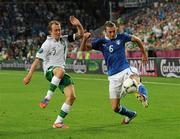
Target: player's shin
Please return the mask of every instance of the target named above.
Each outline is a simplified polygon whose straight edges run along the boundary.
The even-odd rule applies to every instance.
[[[46,95],[42,101],[41,101],[39,105],[41,109],[42,108],[46,108],[49,102],[49,101],[53,95],[53,94],[55,90],[59,84],[61,80],[62,79],[57,78],[59,77],[53,76],[52,80],[51,81],[49,90],[48,90]]]
[[[45,95],[45,99],[46,99],[50,100],[53,95],[53,94],[55,90],[59,84],[61,80],[62,79],[57,78],[59,77],[53,76],[52,80],[51,81],[49,89],[46,96]]]
[[[71,105],[64,103],[61,108],[60,114],[58,116],[55,122],[54,121],[55,125],[57,123],[63,123],[63,119],[67,116],[68,112],[70,111]]]
[[[124,106],[120,106],[119,109],[118,113],[122,115],[126,116],[130,118],[134,116],[135,112],[128,109]]]

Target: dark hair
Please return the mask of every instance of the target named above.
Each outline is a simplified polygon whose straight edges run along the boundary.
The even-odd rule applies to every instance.
[[[106,21],[104,25],[104,30],[106,30],[106,27],[116,27],[115,23],[114,23],[111,21]]]
[[[60,22],[56,20],[53,20],[49,22],[48,27],[48,31],[51,31],[52,27],[53,24],[57,25],[61,25],[61,23]]]

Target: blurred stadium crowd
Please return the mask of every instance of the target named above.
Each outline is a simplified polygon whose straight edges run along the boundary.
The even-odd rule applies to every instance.
[[[104,10],[107,4],[104,2],[102,6],[102,0],[96,1],[98,0],[85,1],[77,0],[75,1],[71,0],[65,1],[51,0],[51,2],[45,2],[45,0],[41,0],[37,2],[29,2],[28,0],[20,1],[12,0],[14,1],[4,1],[0,0],[0,60],[18,59],[29,60],[34,58],[37,49],[41,46],[42,42],[46,39],[46,35],[48,34],[47,27],[48,22],[53,19],[57,19],[61,21],[62,25],[62,34],[70,34],[74,32],[74,28],[70,24],[68,20],[70,15],[74,15],[81,21],[83,25],[88,31],[92,31],[98,28],[103,25],[104,21],[109,20],[109,10],[105,11]],[[120,14],[117,22],[120,27],[120,31],[124,31],[128,33],[134,34],[140,37],[143,41],[147,49],[180,49],[180,43],[179,39],[180,33],[180,5],[176,2],[166,2],[164,3],[156,3],[149,7],[139,8],[131,12]],[[71,45],[69,51],[74,52],[78,51],[79,44],[78,42]],[[133,50],[138,49],[132,44],[127,44]]]
[[[163,49],[161,50],[168,49],[179,49],[180,47],[180,40],[179,42],[180,34],[180,5],[176,3],[155,3],[152,7],[139,9],[135,16],[132,16],[128,18],[127,28],[125,29],[128,33],[132,33],[140,37],[143,41],[147,49]]]

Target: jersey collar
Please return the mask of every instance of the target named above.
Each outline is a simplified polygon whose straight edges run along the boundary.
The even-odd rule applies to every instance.
[[[62,39],[61,37],[58,41],[55,39],[50,35],[48,35],[47,38],[49,40],[53,40],[55,42],[61,41]]]
[[[111,39],[105,35],[105,39],[108,40],[113,40],[117,38],[117,33],[114,39]]]

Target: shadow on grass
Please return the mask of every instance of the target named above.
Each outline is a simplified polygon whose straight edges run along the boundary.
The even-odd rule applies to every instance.
[[[93,125],[77,126],[71,127],[68,129],[54,129],[52,128],[36,129],[24,131],[0,131],[0,137],[1,139],[6,138],[22,138],[27,137],[44,138],[49,138],[56,137],[54,138],[61,136],[61,138],[65,137],[67,138],[68,136],[68,139],[74,137],[79,137],[89,135],[93,135],[97,136],[107,134],[116,134],[120,132],[127,132],[126,125],[121,125],[117,123],[113,124],[109,124],[97,125]]]
[[[37,134],[41,134],[41,133],[53,130],[53,128],[45,128],[47,129],[43,129],[28,131],[0,131],[0,138],[4,136],[5,137],[13,137],[21,135],[29,135],[33,134],[31,135]]]
[[[124,131],[128,130],[125,128],[129,126],[125,125],[121,125],[120,123],[117,123],[113,124],[109,124],[99,125],[101,126],[97,125],[93,125],[95,126],[90,125],[88,128],[88,126],[84,127],[81,127],[73,130],[76,132],[84,133],[93,134],[97,134],[97,132],[99,133],[103,133],[103,134],[107,132],[112,132],[110,133],[116,132],[116,133],[120,131],[120,130],[123,131],[124,129]]]

